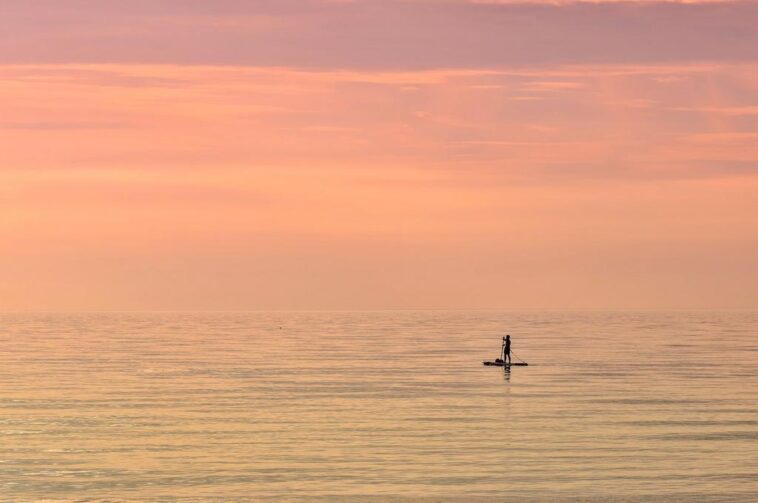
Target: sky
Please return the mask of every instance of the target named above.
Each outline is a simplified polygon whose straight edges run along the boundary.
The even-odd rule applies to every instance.
[[[0,0],[0,310],[486,309],[708,309],[758,308],[758,3],[743,1],[671,1],[259,0]]]

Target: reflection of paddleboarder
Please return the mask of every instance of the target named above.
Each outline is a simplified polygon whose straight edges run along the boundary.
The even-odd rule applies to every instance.
[[[505,364],[512,364],[510,345],[511,347],[510,335],[503,338],[503,360]]]

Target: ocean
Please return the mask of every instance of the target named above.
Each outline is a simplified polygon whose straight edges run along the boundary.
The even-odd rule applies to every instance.
[[[513,312],[401,311],[393,312],[291,312],[0,314],[0,501],[562,501],[758,501],[758,312]],[[482,366],[482,361],[496,358],[505,334],[511,334],[514,355],[530,366],[507,369]]]

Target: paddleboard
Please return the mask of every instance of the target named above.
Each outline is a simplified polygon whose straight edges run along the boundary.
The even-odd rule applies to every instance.
[[[506,366],[510,367],[511,366],[528,366],[528,364],[524,362],[508,363],[499,362],[487,361],[483,361],[484,366],[499,366],[501,367]]]

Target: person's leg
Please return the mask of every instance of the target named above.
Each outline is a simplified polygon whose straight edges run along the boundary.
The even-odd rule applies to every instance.
[[[506,352],[504,360],[505,361],[509,364],[511,363],[511,355],[509,350],[508,352]]]

